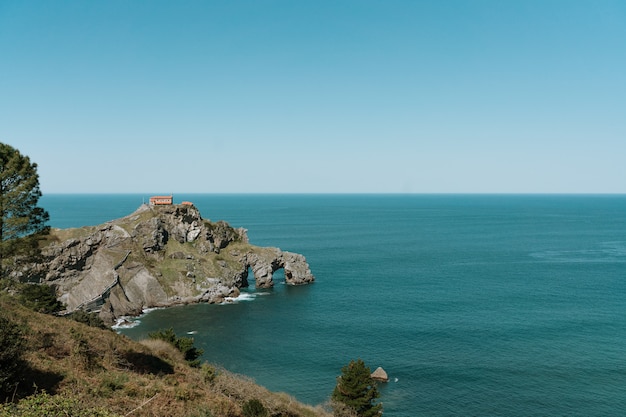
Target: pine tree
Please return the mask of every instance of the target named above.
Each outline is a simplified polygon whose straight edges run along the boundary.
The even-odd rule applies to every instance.
[[[382,404],[375,404],[375,400],[380,396],[375,382],[371,377],[371,371],[360,358],[356,361],[352,360],[348,365],[342,368],[342,375],[337,378],[337,384],[332,395],[333,400],[344,404],[354,410],[359,417],[372,417],[382,415]]]
[[[34,237],[48,230],[46,223],[49,219],[48,213],[43,209],[37,206],[38,201],[41,196],[37,171],[37,164],[31,163],[29,158],[23,155],[16,149],[4,143],[0,143],[0,271],[4,276],[4,266],[9,258],[21,254],[31,254],[37,247]]]

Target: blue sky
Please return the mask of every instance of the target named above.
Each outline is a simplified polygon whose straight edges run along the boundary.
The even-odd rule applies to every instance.
[[[532,1],[259,0],[255,1],[0,1],[0,140],[19,149],[38,164],[42,192],[353,193],[626,193],[626,1]]]

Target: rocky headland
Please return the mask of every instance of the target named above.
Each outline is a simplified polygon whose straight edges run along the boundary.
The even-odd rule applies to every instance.
[[[250,244],[245,229],[232,227],[224,221],[213,222],[203,219],[194,205],[143,205],[130,215],[98,226],[67,229],[53,229],[43,244],[41,259],[20,272],[21,278],[53,285],[60,300],[66,305],[67,311],[83,310],[97,312],[104,321],[111,324],[119,317],[140,314],[145,308],[162,307],[199,302],[220,303],[239,294],[239,289],[248,286],[249,270],[253,273],[257,288],[273,287],[273,272],[283,268],[286,283],[292,285],[308,284],[315,281],[304,255],[269,247],[261,247]]]

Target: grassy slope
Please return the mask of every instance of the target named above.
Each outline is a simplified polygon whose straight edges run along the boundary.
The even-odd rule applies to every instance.
[[[211,377],[213,367],[208,365],[198,368],[189,367],[178,351],[166,342],[152,340],[139,343],[108,330],[101,330],[67,319],[36,313],[18,304],[13,297],[3,292],[0,296],[0,312],[24,328],[28,347],[25,352],[24,377],[15,396],[30,407],[28,395],[39,392],[39,410],[58,405],[64,410],[71,409],[71,415],[156,416],[243,416],[242,406],[251,399],[259,399],[273,416],[330,416],[320,407],[313,408],[297,402],[286,394],[270,392],[247,378],[219,370],[216,377]],[[15,409],[10,405],[0,406],[0,417],[14,415]],[[22,413],[22,416],[47,415]],[[52,396],[41,396],[42,391]]]

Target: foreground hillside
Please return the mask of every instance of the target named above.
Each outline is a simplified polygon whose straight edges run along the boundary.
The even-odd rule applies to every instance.
[[[277,416],[331,416],[319,406],[315,408],[301,404],[286,394],[270,392],[247,378],[235,375],[207,364],[197,367],[190,366],[179,351],[170,344],[160,340],[133,341],[112,331],[95,328],[72,320],[34,312],[22,306],[4,287],[0,293],[0,319],[17,324],[23,344],[22,359],[18,373],[19,383],[13,393],[4,393],[6,404],[0,406],[0,417],[13,416],[104,416],[108,417],[131,416],[172,416],[212,416],[216,417],[260,415]]]

